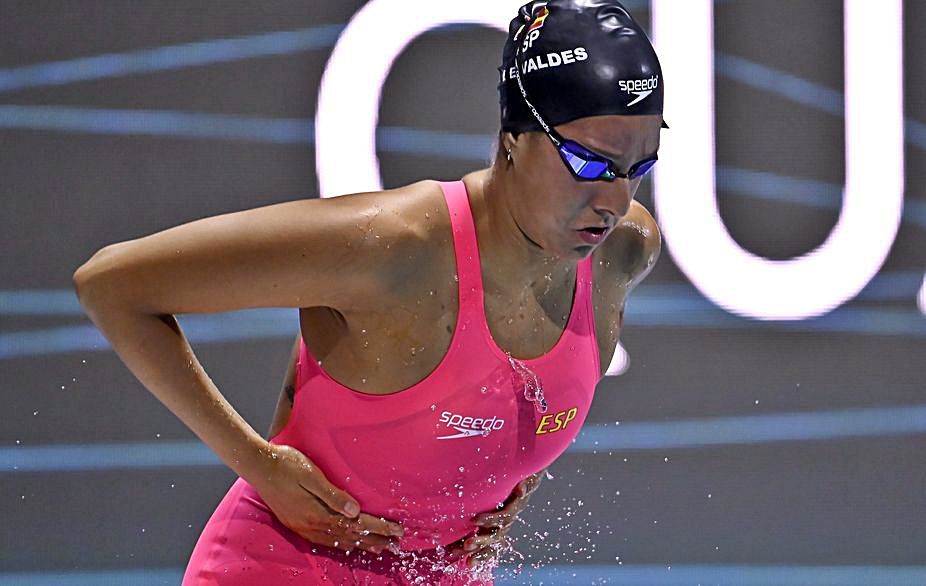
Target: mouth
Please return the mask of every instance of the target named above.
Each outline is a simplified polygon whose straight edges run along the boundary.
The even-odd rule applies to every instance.
[[[578,230],[577,231],[580,239],[585,243],[595,245],[600,244],[606,237],[610,229],[606,227],[593,226]]]

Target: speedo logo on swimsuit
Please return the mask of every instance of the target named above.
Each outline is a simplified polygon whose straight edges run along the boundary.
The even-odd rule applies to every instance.
[[[629,107],[641,101],[650,95],[658,86],[658,75],[647,79],[619,80],[618,84],[621,90],[627,93],[636,95],[637,97],[625,106]]]
[[[458,433],[439,437],[436,439],[451,439],[469,437],[478,435],[487,436],[491,431],[500,429],[504,426],[505,420],[496,417],[488,418],[475,418],[452,413],[448,411],[443,411],[440,416],[440,423],[446,423],[446,427],[455,429]]]

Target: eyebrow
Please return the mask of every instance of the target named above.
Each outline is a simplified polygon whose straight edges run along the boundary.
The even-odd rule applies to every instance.
[[[624,156],[622,155],[619,156],[605,149],[595,146],[594,146],[589,149],[612,160],[620,159]],[[658,148],[648,155],[646,155],[641,159],[631,165],[631,167],[636,164],[643,161],[650,159],[658,153]]]
[[[617,159],[621,158],[606,150],[595,147],[591,150],[601,155],[605,156],[613,161]],[[625,169],[628,171],[641,162],[649,160],[656,156],[658,152],[658,148],[648,155],[646,155],[641,159],[633,163]],[[623,173],[624,169],[620,169]]]

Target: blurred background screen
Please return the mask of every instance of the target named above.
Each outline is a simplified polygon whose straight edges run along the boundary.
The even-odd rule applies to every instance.
[[[580,436],[555,464],[511,534],[522,557],[499,569],[497,584],[926,584],[926,290],[926,1],[626,1],[626,5],[655,41],[666,77],[666,120],[657,172],[645,179],[637,197],[661,223],[665,246],[657,266],[628,302],[623,338]],[[0,0],[0,170],[2,266],[0,293],[0,584],[178,584],[195,540],[236,476],[135,379],[81,310],[70,283],[73,271],[101,247],[204,217],[291,200],[403,185],[424,178],[451,180],[488,165],[499,118],[496,88],[504,28],[519,2],[429,2],[431,18],[418,21],[417,3],[391,1],[136,2]],[[221,391],[255,429],[266,436],[299,322],[296,309],[264,309],[177,318],[202,363]]]

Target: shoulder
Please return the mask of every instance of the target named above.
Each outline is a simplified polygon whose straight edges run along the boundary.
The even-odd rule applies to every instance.
[[[633,201],[629,212],[621,219],[608,239],[608,257],[614,262],[622,280],[631,289],[647,275],[658,258],[661,250],[661,234],[655,220],[649,211],[639,202]]]
[[[372,261],[370,270],[377,274],[382,287],[394,292],[412,286],[420,281],[424,270],[432,267],[439,255],[446,252],[441,242],[450,238],[449,217],[442,203],[443,197],[439,182],[432,180],[423,180],[411,184],[378,192],[362,193],[336,197],[332,201],[342,200],[352,220],[344,228],[352,233],[356,253],[361,253]]]

